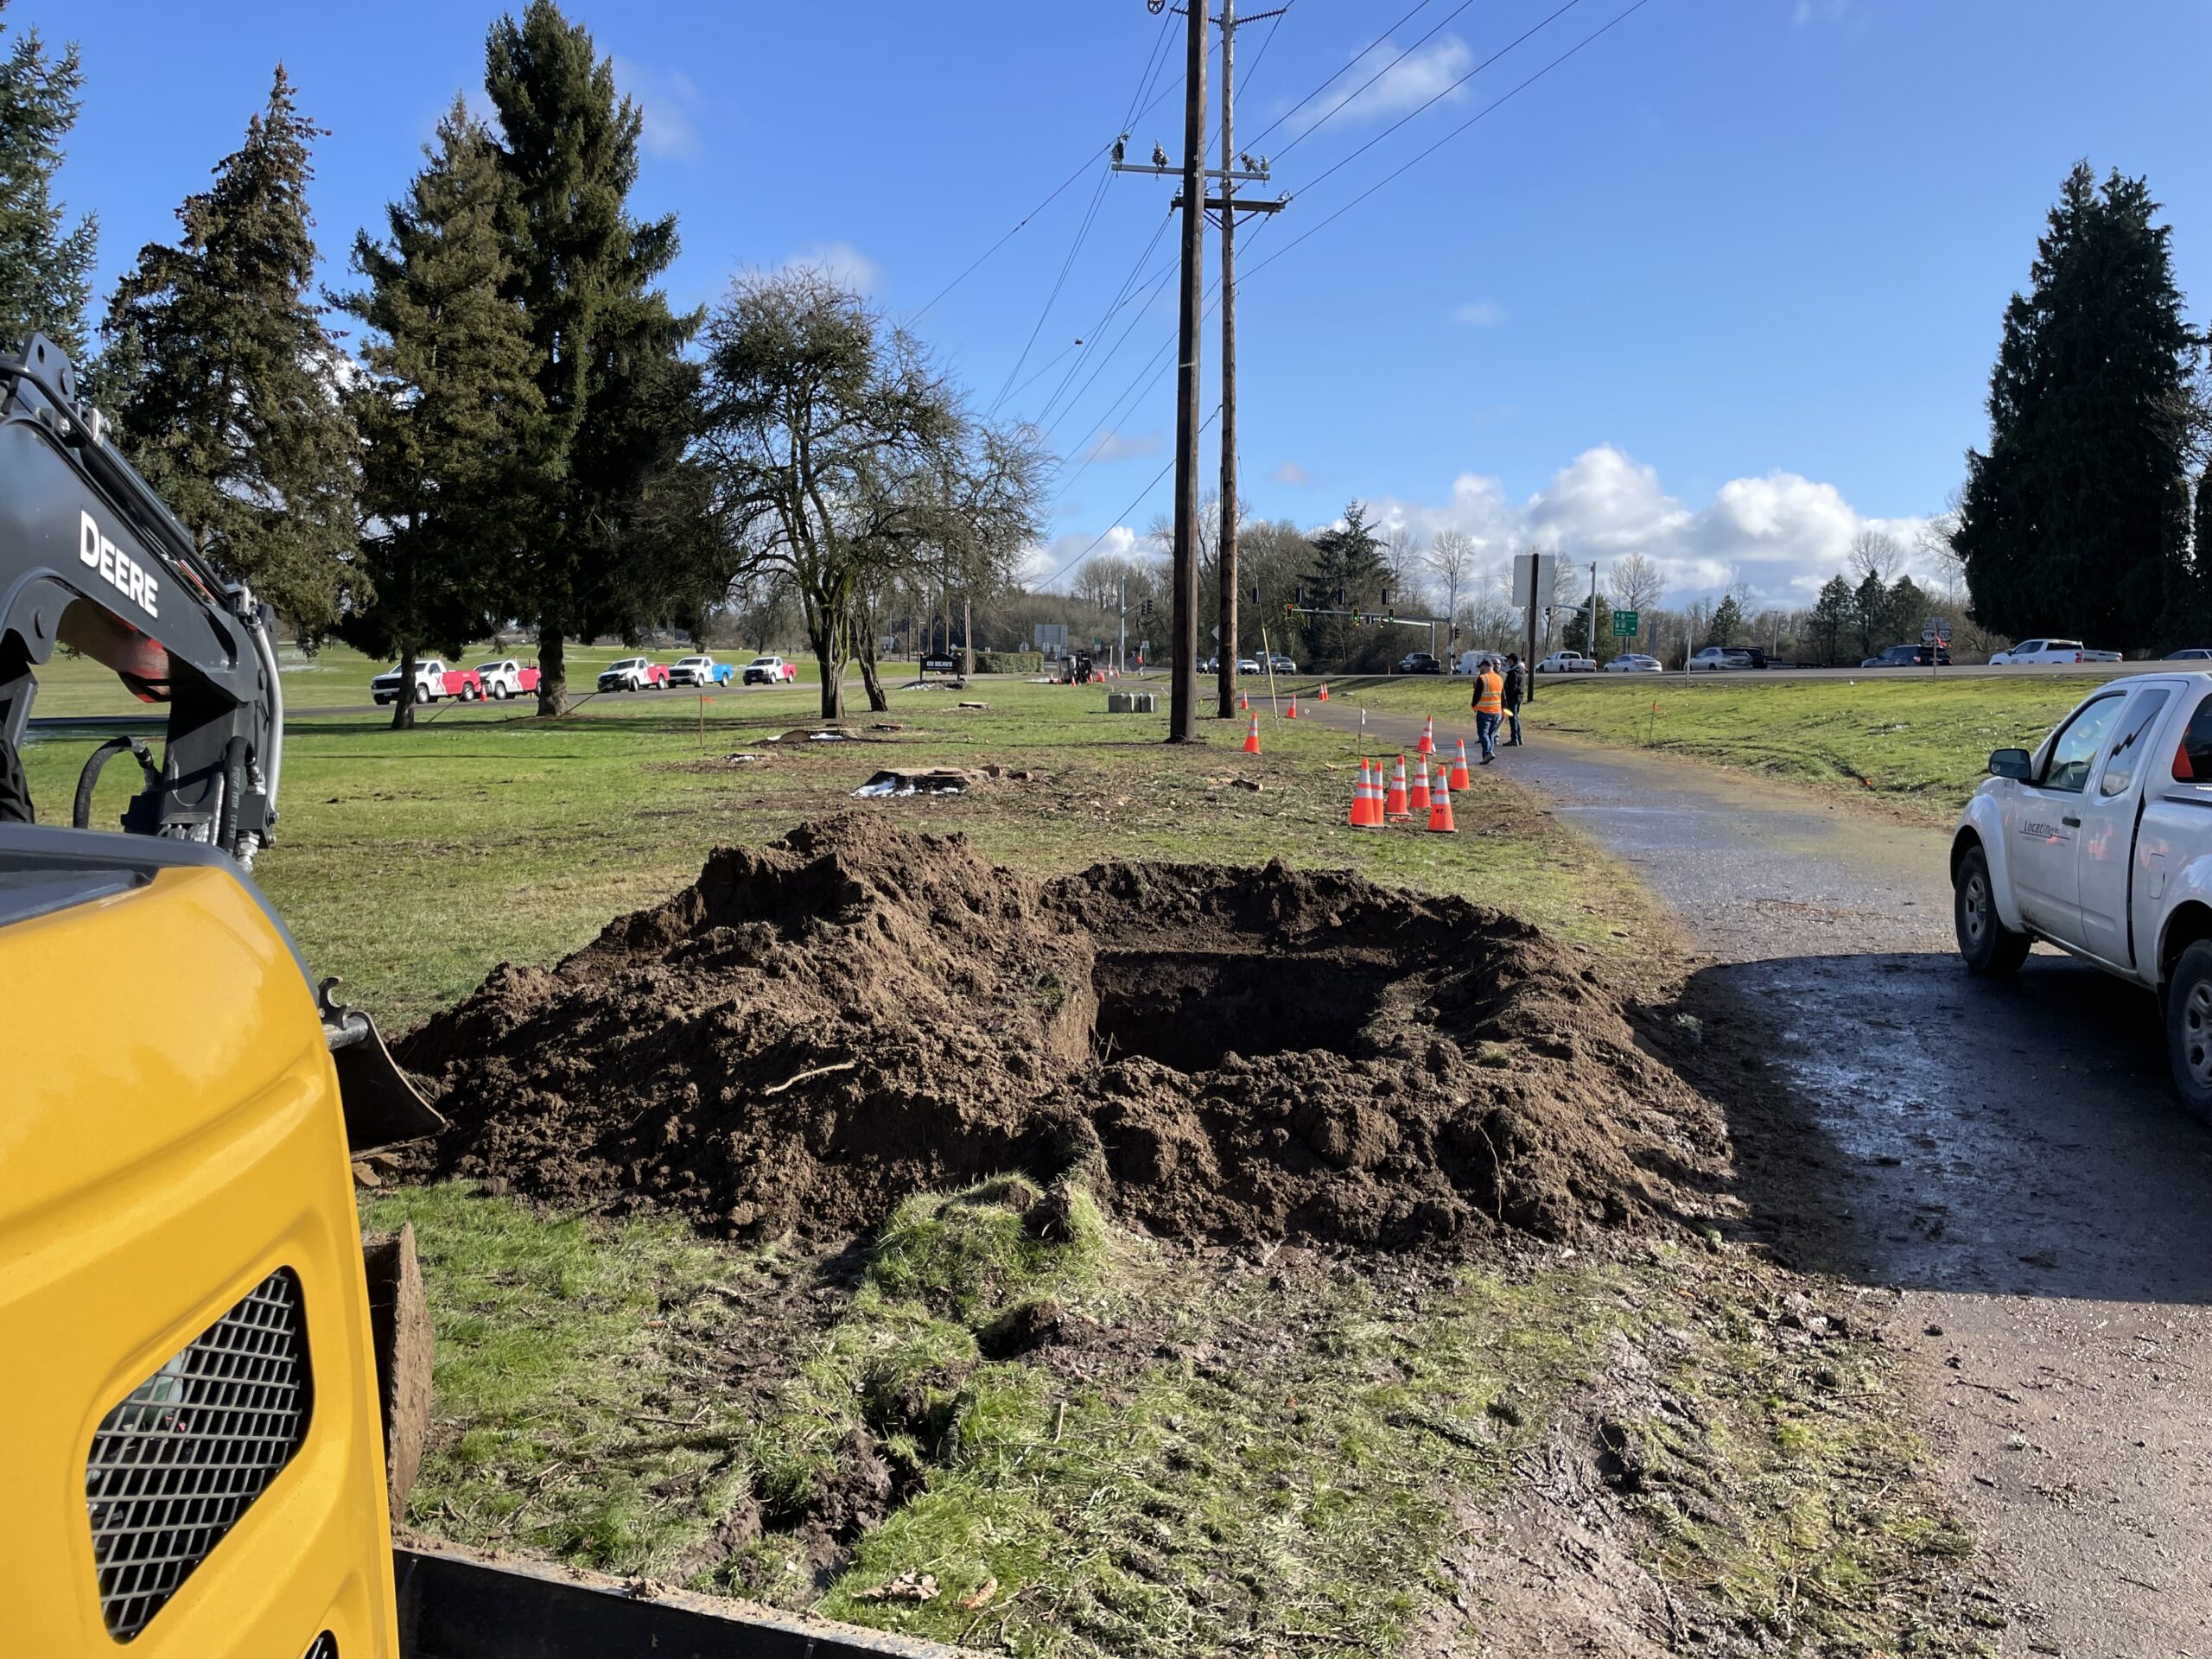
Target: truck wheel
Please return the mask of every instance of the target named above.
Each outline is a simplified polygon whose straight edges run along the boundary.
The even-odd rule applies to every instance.
[[[1986,855],[1980,848],[1972,848],[1961,858],[1955,879],[1955,923],[1960,953],[1970,974],[2001,978],[2015,973],[2027,957],[2031,941],[2028,936],[2005,926],[1995,906]]]
[[[465,683],[459,696],[462,702],[472,702],[477,700],[478,693],[475,685]]]
[[[2171,1068],[2176,1088],[2184,1104],[2196,1116],[2212,1122],[2212,941],[2201,940],[2187,947],[2176,964],[2166,988],[2166,1022]]]

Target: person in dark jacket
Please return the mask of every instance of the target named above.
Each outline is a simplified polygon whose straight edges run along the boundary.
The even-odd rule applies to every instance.
[[[1509,655],[1503,675],[1504,682],[1503,701],[1508,733],[1504,744],[1509,747],[1522,747],[1522,738],[1520,711],[1526,689],[1526,671],[1516,653]]]

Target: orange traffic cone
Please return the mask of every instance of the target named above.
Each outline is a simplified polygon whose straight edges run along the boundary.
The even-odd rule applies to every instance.
[[[1381,767],[1378,762],[1372,766],[1362,760],[1363,815],[1357,827],[1368,829],[1386,828],[1383,811]]]
[[[1299,717],[1296,696],[1294,692],[1290,696],[1287,709],[1284,716],[1285,719],[1294,720]]]
[[[1367,827],[1367,787],[1368,777],[1366,762],[1363,760],[1359,764],[1355,784],[1352,804],[1348,822],[1351,827],[1357,828]]]
[[[1408,795],[1405,755],[1402,753],[1398,758],[1394,775],[1389,787],[1385,804],[1386,819],[1408,819],[1413,816],[1408,806]]]
[[[1259,738],[1259,722],[1256,712],[1252,716],[1247,738],[1243,746],[1243,753],[1255,755],[1262,753]]]
[[[1424,730],[1417,746],[1416,753],[1422,756],[1432,755],[1435,751],[1433,734],[1433,719],[1432,715],[1427,719]]]
[[[1249,702],[1249,693],[1240,691],[1239,706],[1240,711],[1249,711],[1250,706]]]
[[[1325,682],[1319,686],[1317,695],[1316,700],[1319,702],[1325,702],[1329,700],[1329,694],[1327,686]]]
[[[1463,791],[1469,788],[1469,772],[1465,747],[1465,739],[1458,740],[1457,753],[1449,773],[1449,788]]]
[[[1414,783],[1409,798],[1409,806],[1412,812],[1417,814],[1429,810],[1432,801],[1429,776],[1425,759],[1417,758]]]
[[[1457,834],[1451,800],[1449,779],[1440,774],[1427,828],[1430,833]]]

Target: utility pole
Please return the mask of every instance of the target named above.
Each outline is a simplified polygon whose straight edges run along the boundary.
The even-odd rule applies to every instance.
[[[1126,578],[1122,578],[1117,584],[1117,635],[1115,666],[1117,673],[1126,673],[1127,665],[1126,649]]]
[[[1224,228],[1224,403],[1219,713],[1232,719],[1235,693],[1236,583],[1235,553],[1236,483],[1234,396],[1233,222],[1237,212],[1277,212],[1287,202],[1237,201],[1232,192],[1236,181],[1267,181],[1264,162],[1241,172],[1233,167],[1233,35],[1238,22],[1229,0],[1219,21],[1224,32],[1224,150],[1222,168],[1205,168],[1205,76],[1207,10],[1205,0],[1192,0],[1187,14],[1185,143],[1181,167],[1172,168],[1158,145],[1151,166],[1125,163],[1126,134],[1114,146],[1113,170],[1181,177],[1182,188],[1174,205],[1183,212],[1173,574],[1174,644],[1168,741],[1194,741],[1198,648],[1198,441],[1201,426],[1200,334],[1204,307],[1204,230],[1208,210],[1220,212]],[[1205,194],[1208,178],[1220,179],[1223,194],[1217,199]],[[1281,14],[1272,10],[1242,20],[1248,23]],[[1147,0],[1150,10],[1161,10],[1165,0]]]

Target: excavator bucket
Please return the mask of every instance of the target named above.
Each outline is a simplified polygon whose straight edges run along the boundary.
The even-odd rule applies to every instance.
[[[323,980],[317,992],[325,1033],[338,1077],[349,1149],[355,1157],[377,1149],[436,1135],[447,1128],[447,1120],[424,1100],[390,1053],[370,1015],[336,1001],[333,994],[339,980],[334,977]]]

